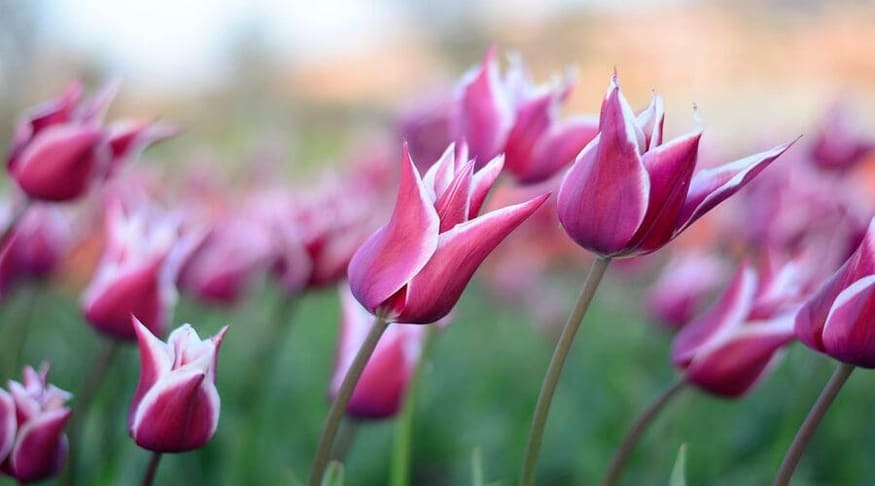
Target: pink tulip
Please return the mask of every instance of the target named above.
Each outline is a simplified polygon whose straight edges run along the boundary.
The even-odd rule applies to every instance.
[[[9,382],[10,395],[0,390],[0,421],[3,427],[0,436],[0,471],[23,483],[46,479],[58,473],[66,460],[68,448],[67,438],[63,431],[72,411],[63,405],[73,396],[47,382],[48,366],[44,364],[39,373],[29,366],[24,369],[24,384],[14,381]]]
[[[453,136],[458,141],[467,141],[474,159],[481,165],[503,152],[505,156],[505,169],[521,183],[537,183],[548,179],[573,161],[576,155],[598,133],[595,119],[578,117],[558,121],[558,110],[570,93],[573,82],[568,78],[563,84],[554,86],[535,86],[519,58],[512,58],[511,66],[503,78],[500,74],[495,48],[488,51],[482,64],[463,79],[460,86],[451,125]]]
[[[694,172],[701,132],[696,131],[662,144],[663,111],[661,98],[655,94],[649,108],[636,117],[618,88],[615,74],[602,105],[599,127],[599,136],[587,145],[567,173],[560,188],[557,205],[559,220],[570,237],[584,248],[606,257],[626,257],[646,254],[657,250],[677,236],[712,208],[735,193],[787,149],[791,143],[718,167]]]
[[[221,329],[217,335],[202,341],[195,330],[186,323],[172,332],[165,343],[159,339],[142,323],[134,317],[133,325],[139,345],[141,360],[141,372],[139,382],[131,405],[129,417],[129,432],[139,446],[157,452],[184,452],[202,447],[214,436],[217,427],[220,411],[220,399],[215,384],[218,352],[228,326]]]
[[[778,350],[794,339],[793,320],[805,288],[801,281],[801,269],[793,262],[777,267],[768,267],[759,276],[749,263],[742,264],[726,290],[710,309],[684,327],[673,342],[672,357],[676,366],[681,369],[687,381],[713,394],[730,397],[742,395],[756,383],[774,361]]]
[[[846,363],[867,368],[875,368],[875,335],[871,310],[875,301],[875,230],[875,220],[871,221],[864,237],[858,248],[844,264],[803,306],[796,317],[795,330],[800,340],[809,347]]]
[[[427,330],[424,326],[401,324],[392,324],[385,332],[366,366],[355,388],[346,410],[347,415],[361,419],[379,419],[394,416],[400,409],[408,386],[411,380],[420,357]],[[354,298],[347,285],[341,285],[339,290],[341,301],[341,319],[337,351],[330,389],[331,400],[336,396],[344,378],[373,321],[373,317]]]
[[[697,314],[705,300],[711,295],[724,280],[726,269],[722,261],[713,254],[695,252],[686,252],[673,257],[664,268],[660,276],[649,289],[646,299],[648,312],[658,323],[671,330],[679,330],[689,322]]]
[[[4,243],[0,255],[0,295],[5,295],[11,286],[23,279],[47,277],[55,270],[70,245],[72,236],[69,223],[58,208],[45,205],[32,204]]]
[[[157,334],[163,334],[170,319],[177,296],[175,283],[182,261],[200,239],[195,235],[180,236],[178,221],[167,215],[158,214],[154,209],[142,205],[128,211],[116,200],[109,205],[106,216],[106,244],[102,258],[88,287],[82,296],[82,309],[87,320],[95,329],[111,338],[131,341],[137,338],[130,319],[133,314]]]
[[[811,152],[812,159],[816,165],[823,169],[834,170],[849,170],[875,151],[875,137],[864,137],[854,125],[849,113],[848,105],[841,101],[836,101],[828,110],[816,132]]]
[[[448,148],[443,157],[421,178],[410,157],[405,144],[400,185],[396,205],[390,221],[369,238],[356,252],[349,265],[349,280],[353,294],[370,312],[392,321],[422,324],[436,322],[450,312],[478,267],[493,249],[544,202],[548,196],[544,195],[520,204],[506,207],[478,216],[487,193],[500,172],[502,161],[496,158],[475,174],[473,161],[467,161],[466,150],[458,157],[454,156],[454,147]]]

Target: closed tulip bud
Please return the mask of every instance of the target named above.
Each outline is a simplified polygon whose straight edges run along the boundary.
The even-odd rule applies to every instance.
[[[401,324],[392,324],[385,332],[366,366],[355,388],[346,410],[347,415],[360,419],[380,419],[394,416],[400,408],[420,357],[425,337],[428,330],[422,326]],[[347,285],[341,285],[339,290],[341,301],[341,319],[337,351],[330,389],[330,394],[333,401],[358,350],[362,344],[373,321],[373,317],[355,300]]]
[[[349,265],[349,279],[352,292],[368,311],[392,321],[422,324],[436,322],[450,312],[476,270],[492,250],[546,200],[547,194],[520,204],[506,207],[478,216],[479,211],[501,168],[501,159],[495,159],[475,174],[473,161],[467,161],[466,150],[457,158],[453,147],[448,148],[443,157],[421,178],[409,155],[405,144],[399,191],[394,211],[389,222],[369,238],[356,252]]]
[[[662,271],[661,275],[647,292],[647,311],[657,323],[671,330],[679,330],[697,314],[705,300],[712,294],[722,282],[726,273],[724,264],[720,259],[711,254],[693,252],[683,253],[671,259]]]
[[[133,314],[157,334],[163,334],[170,319],[177,296],[175,283],[181,262],[199,240],[198,235],[180,235],[178,221],[167,215],[162,215],[143,205],[127,211],[116,201],[109,204],[106,217],[106,242],[102,257],[93,277],[82,298],[82,310],[87,321],[102,334],[115,339],[133,341],[136,337],[130,318]]]
[[[626,257],[646,254],[657,250],[677,236],[707,212],[739,190],[768,165],[789,148],[788,144],[718,167],[695,172],[701,132],[697,131],[664,143],[662,129],[664,116],[661,98],[655,94],[649,108],[637,116],[632,111],[619,89],[615,74],[603,103],[599,123],[599,135],[583,149],[566,175],[559,190],[557,205],[559,220],[570,237],[581,246],[603,257]]]
[[[801,270],[792,262],[776,268],[768,268],[760,275],[747,263],[742,264],[724,293],[710,309],[684,327],[677,336],[672,347],[672,358],[676,366],[681,369],[687,381],[706,391],[720,396],[733,397],[744,394],[754,385],[774,361],[777,351],[794,339],[793,319],[802,297]]]
[[[875,218],[870,223],[863,240],[852,255],[839,269],[803,306],[796,317],[795,328],[798,337],[807,346],[843,362],[866,368],[875,368],[875,321],[872,313],[875,303]]]
[[[212,438],[217,428],[220,411],[220,399],[215,385],[217,356],[222,341],[227,330],[227,325],[217,335],[202,341],[195,330],[186,323],[172,332],[165,343],[156,337],[145,325],[134,317],[132,326],[136,333],[141,357],[141,373],[129,413],[129,431],[131,436],[140,447],[157,452],[183,452],[200,448]]]
[[[72,411],[63,405],[73,396],[68,393],[47,383],[48,365],[44,365],[39,372],[30,367],[25,367],[23,383],[9,381],[9,394],[0,390],[0,471],[23,483],[46,479],[58,473],[66,460],[68,448],[67,438],[63,431]]]

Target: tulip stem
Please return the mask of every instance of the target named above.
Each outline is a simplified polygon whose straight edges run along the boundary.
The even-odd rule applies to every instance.
[[[551,403],[562,369],[576,334],[606,270],[611,260],[605,257],[597,257],[590,269],[574,308],[563,329],[558,341],[543,381],[534,413],[526,446],[525,458],[523,464],[520,481],[521,486],[530,486],[534,484],[536,464]]]
[[[855,365],[840,363],[827,383],[802,424],[785,456],[773,482],[773,486],[787,486],[798,464],[802,454],[825,414],[854,369]]]
[[[381,337],[390,323],[385,318],[377,316],[365,340],[356,355],[347,372],[336,397],[331,407],[316,453],[308,481],[308,486],[319,486],[330,456],[330,450],[339,426],[355,387],[366,365],[374,351]]]
[[[603,483],[604,486],[614,486],[619,479],[624,466],[643,434],[655,418],[664,408],[687,384],[686,380],[678,379],[675,383],[662,392],[655,401],[651,403],[635,421],[627,433],[614,455]]]
[[[157,471],[162,455],[162,453],[158,452],[153,452],[148,465],[142,481],[142,486],[152,486],[156,475]]]
[[[332,447],[330,457],[330,461],[337,461],[342,463],[345,457],[355,441],[360,425],[358,421],[348,417],[341,421],[337,438]]]

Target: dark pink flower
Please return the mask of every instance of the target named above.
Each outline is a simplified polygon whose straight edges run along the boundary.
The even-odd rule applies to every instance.
[[[353,294],[369,311],[393,321],[424,324],[435,322],[449,313],[478,267],[496,246],[543,203],[547,195],[537,197],[521,204],[506,207],[478,216],[486,195],[501,170],[501,159],[494,159],[475,174],[473,161],[467,159],[466,149],[457,157],[453,147],[448,148],[443,157],[421,179],[405,146],[400,184],[396,205],[389,223],[376,232],[357,251],[349,264],[349,279]]]
[[[48,366],[44,364],[39,373],[29,366],[24,369],[24,382],[9,381],[9,395],[0,390],[0,420],[3,429],[0,433],[0,471],[23,483],[46,479],[58,473],[66,460],[68,448],[67,438],[63,431],[72,411],[63,405],[73,396],[47,382]],[[10,395],[15,406],[10,409]],[[14,436],[14,440],[10,441],[10,431]]]
[[[140,447],[158,452],[184,452],[202,447],[214,436],[217,427],[220,413],[220,399],[215,384],[218,352],[228,326],[221,329],[217,335],[202,341],[195,330],[186,323],[172,332],[165,343],[159,339],[143,324],[134,317],[132,326],[136,333],[141,357],[141,374],[130,409],[129,420],[129,431],[131,436]]]
[[[363,371],[350,400],[346,412],[349,416],[362,419],[379,419],[394,416],[399,410],[419,360],[427,329],[421,326],[394,323],[386,330]],[[354,298],[347,285],[342,285],[339,290],[341,301],[341,318],[338,345],[330,389],[332,400],[336,395],[342,382],[374,319]]]
[[[567,173],[560,188],[557,205],[559,220],[570,237],[581,246],[599,255],[610,257],[627,257],[650,253],[664,246],[707,212],[739,190],[791,145],[787,144],[719,167],[695,172],[701,132],[697,131],[662,144],[664,115],[661,98],[655,94],[649,108],[637,116],[632,111],[619,89],[615,74],[602,105],[598,137],[587,145]]]

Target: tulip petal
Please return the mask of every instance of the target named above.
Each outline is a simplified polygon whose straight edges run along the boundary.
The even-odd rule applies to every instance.
[[[437,248],[440,222],[432,203],[428,200],[418,174],[405,145],[399,191],[395,208],[389,223],[374,234],[357,250],[350,262],[348,272],[350,285],[355,296],[369,311],[374,312],[390,298],[405,286],[427,263]]]
[[[436,201],[439,195],[443,194],[451,184],[454,178],[456,153],[455,144],[451,143],[445,150],[438,160],[429,167],[422,179],[423,185],[428,192],[431,200]]]
[[[469,220],[477,217],[488,194],[497,179],[501,173],[504,165],[504,157],[500,155],[490,161],[473,175],[473,179],[471,193],[471,199],[468,217]]]
[[[17,426],[16,411],[14,400],[10,394],[0,388],[0,464],[2,464],[12,449],[15,439]]]
[[[825,352],[831,356],[844,362],[867,368],[875,368],[875,328],[872,324],[872,317],[875,313],[875,275],[870,275],[856,281],[839,293],[834,302],[825,323],[822,333],[822,341]]]
[[[476,270],[493,249],[512,231],[535,211],[550,195],[543,195],[523,203],[496,210],[457,226],[451,230],[440,235],[440,242],[433,256],[408,285],[407,302],[397,320],[399,322],[424,324],[436,322],[450,312]]]
[[[146,147],[177,135],[181,130],[178,126],[166,123],[145,121],[146,122],[136,122],[117,127],[109,133],[109,144],[112,156],[112,161],[110,172],[124,161],[138,156]]]
[[[469,213],[474,165],[473,160],[467,162],[456,174],[450,186],[439,197],[436,202],[435,207],[440,221],[439,232],[443,233],[458,224],[466,221]]]
[[[137,318],[132,316],[133,327],[137,338],[140,353],[141,369],[139,381],[132,402],[132,407],[136,407],[146,393],[158,380],[161,376],[169,372],[173,365],[173,358],[170,348],[158,338],[141,322]]]
[[[581,246],[601,255],[614,255],[624,251],[644,219],[647,209],[650,189],[648,174],[639,154],[639,149],[643,137],[628,106],[614,81],[602,107],[600,122],[600,135],[583,150],[564,178],[558,195],[557,208],[559,219],[569,236]]]
[[[483,62],[477,71],[462,83],[456,123],[457,139],[466,141],[473,158],[476,158],[478,168],[502,152],[512,121],[512,107],[499,78],[496,48],[489,48]]]
[[[661,96],[654,92],[652,96],[651,102],[647,109],[637,116],[637,121],[643,132],[645,137],[647,150],[652,150],[662,144],[663,140],[663,129],[665,113],[663,100]]]
[[[672,345],[672,359],[675,364],[682,367],[688,366],[702,350],[715,343],[720,343],[722,338],[743,322],[752,307],[757,284],[756,273],[746,261],[736,273],[726,290],[712,307],[698,318],[688,324],[677,335]]]
[[[103,135],[98,128],[69,125],[60,125],[46,128],[28,145],[23,149],[12,169],[13,176],[24,191],[32,197],[52,201],[61,201],[71,199],[81,194],[85,189],[90,181],[97,162],[95,148]]]
[[[535,148],[542,136],[549,128],[555,116],[558,108],[553,91],[546,91],[523,102],[516,110],[516,119],[508,135],[505,147],[505,168],[518,179],[523,180],[532,170],[536,169],[534,156]]]
[[[519,182],[523,184],[532,184],[544,181],[552,177],[559,171],[574,161],[577,156],[598,134],[598,120],[590,117],[575,117],[557,123],[538,141],[533,154],[533,163],[528,172],[522,177],[518,177]]]
[[[12,451],[8,459],[8,465],[14,477],[20,481],[30,482],[47,478],[57,473],[62,466],[66,456],[68,446],[66,436],[62,433],[72,411],[67,408],[63,408],[46,412],[31,421],[25,423],[21,428]]]
[[[733,195],[794,144],[795,140],[772,149],[714,168],[700,171],[693,176],[688,194],[681,213],[676,234],[680,233],[702,216],[721,202]]]

